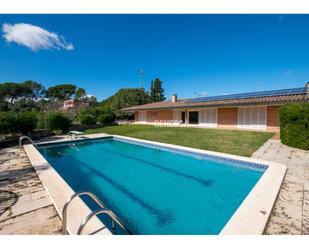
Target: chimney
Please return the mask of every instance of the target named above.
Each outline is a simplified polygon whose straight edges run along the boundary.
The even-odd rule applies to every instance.
[[[173,94],[172,97],[172,103],[176,103],[177,101],[177,94]]]

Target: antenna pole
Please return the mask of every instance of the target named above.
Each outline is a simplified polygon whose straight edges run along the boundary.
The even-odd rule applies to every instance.
[[[143,88],[143,81],[144,71],[142,70],[139,71],[140,84],[140,88]]]

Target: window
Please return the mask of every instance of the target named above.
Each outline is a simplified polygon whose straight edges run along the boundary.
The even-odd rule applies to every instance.
[[[239,107],[238,110],[238,128],[251,129],[266,129],[266,121],[267,111],[265,106],[255,106],[253,107]]]
[[[200,112],[200,114],[199,125],[207,127],[217,127],[217,108],[211,108],[207,109],[202,109]]]
[[[174,121],[178,121],[181,120],[181,111],[175,110],[173,112],[173,119]]]
[[[147,112],[145,111],[139,111],[138,114],[138,121],[141,122],[146,122],[147,120]]]
[[[189,124],[198,124],[199,119],[198,118],[199,115],[197,114],[200,112],[196,111],[190,111],[189,114]]]

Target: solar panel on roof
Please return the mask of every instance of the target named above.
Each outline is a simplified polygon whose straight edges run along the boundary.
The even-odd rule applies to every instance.
[[[248,98],[259,97],[276,96],[287,95],[300,94],[304,93],[304,88],[302,87],[300,88],[282,89],[278,90],[266,91],[257,92],[245,93],[236,94],[224,95],[217,96],[203,97],[191,99],[185,102],[193,103],[198,102],[215,101],[222,100],[239,99]]]

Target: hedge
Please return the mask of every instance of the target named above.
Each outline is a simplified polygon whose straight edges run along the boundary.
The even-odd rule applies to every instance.
[[[114,115],[110,113],[107,113],[99,115],[97,119],[99,123],[104,124],[111,124],[115,119],[115,115]]]
[[[309,150],[309,103],[303,103],[301,104],[291,104],[280,107],[279,111],[280,119],[280,136],[282,143],[293,147],[302,149]]]
[[[79,115],[79,120],[81,124],[86,125],[95,125],[96,123],[96,119],[93,115],[89,114],[81,114],[83,115]]]
[[[67,131],[72,121],[63,113],[61,112],[50,112],[46,114],[42,113],[39,116],[38,128],[44,128],[48,129],[52,131],[56,131],[61,130],[59,131],[65,132]]]
[[[12,112],[1,112],[0,115],[0,133],[8,134],[9,133],[20,133],[25,134],[30,131],[31,131],[36,128],[37,124],[37,120],[36,113],[32,112],[22,112],[18,113]]]

